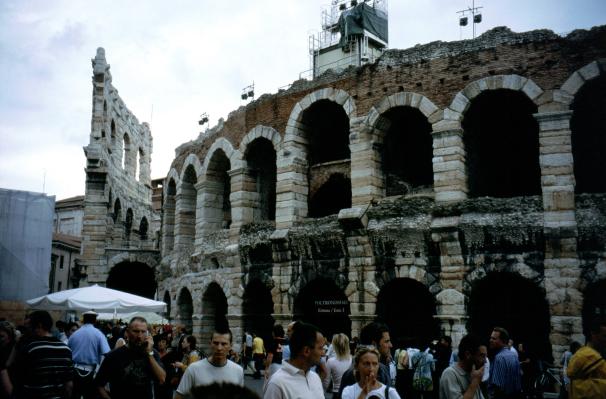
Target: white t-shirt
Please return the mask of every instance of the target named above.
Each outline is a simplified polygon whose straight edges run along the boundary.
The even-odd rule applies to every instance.
[[[326,391],[331,379],[333,383],[332,390],[334,392],[338,392],[340,387],[341,379],[344,373],[348,370],[351,365],[352,361],[351,357],[347,359],[340,360],[335,357],[333,358],[329,358],[326,364],[328,374],[323,382],[324,388]]]
[[[345,388],[342,393],[342,399],[357,399],[362,392],[362,388],[356,383]],[[381,399],[385,399],[385,390],[386,386],[380,382],[381,387],[369,392],[366,396],[367,399],[373,395]],[[393,388],[389,388],[389,399],[401,399],[397,391]]]
[[[231,383],[242,386],[244,385],[244,380],[243,369],[237,364],[229,360],[224,366],[219,367],[212,365],[206,358],[189,365],[185,372],[177,389],[177,392],[182,395],[187,395],[194,386],[203,385],[208,385],[217,382],[224,382]]]

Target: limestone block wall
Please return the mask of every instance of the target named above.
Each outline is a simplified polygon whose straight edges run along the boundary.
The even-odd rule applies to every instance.
[[[356,335],[363,324],[377,317],[382,299],[395,283],[404,280],[420,283],[433,297],[437,327],[458,339],[473,326],[471,297],[480,283],[496,273],[509,273],[531,283],[547,302],[549,324],[548,339],[556,359],[572,339],[581,340],[584,287],[604,279],[606,246],[603,194],[576,194],[571,119],[575,98],[583,87],[603,78],[606,67],[606,28],[598,27],[588,31],[576,31],[564,38],[547,31],[516,33],[499,27],[473,40],[448,43],[436,42],[410,49],[387,51],[375,64],[337,74],[329,72],[312,81],[296,81],[287,91],[260,97],[254,104],[238,109],[207,134],[179,147],[164,186],[163,231],[160,289],[177,302],[181,288],[188,287],[196,309],[211,280],[217,282],[228,301],[227,320],[240,332],[247,315],[243,303],[247,288],[256,278],[271,298],[273,320],[285,324],[296,311],[296,301],[308,286],[321,278],[331,280],[348,301],[352,335]],[[529,115],[539,143],[533,160],[538,166],[540,193],[517,196],[476,197],[470,191],[471,168],[466,117],[490,94],[507,92],[537,109]],[[404,107],[420,114],[431,126],[433,186],[430,191],[387,197],[382,145],[397,121],[391,115]],[[305,124],[305,113],[321,100],[333,103],[349,118],[349,162],[309,169],[311,127]],[[255,175],[247,168],[246,151],[258,139],[269,139],[276,157],[276,196],[275,219],[259,220]],[[351,207],[324,218],[308,218],[308,201],[331,173],[342,173],[345,166],[351,183]],[[231,225],[221,225],[217,201],[223,201],[225,184],[230,189]],[[271,249],[271,259],[261,267],[249,258],[260,246]],[[192,189],[196,191],[194,208],[183,213],[181,194]],[[214,174],[217,153],[228,163],[228,179]],[[196,335],[208,331],[209,326],[194,318],[193,327]],[[185,249],[177,244],[194,234],[193,247]],[[183,228],[195,220],[195,232],[184,232]],[[195,170],[193,178],[184,179],[187,168]],[[186,285],[203,277],[204,285]],[[401,303],[402,311],[415,304]],[[174,305],[171,312],[178,319]]]
[[[138,119],[128,109],[113,85],[109,65],[106,61],[104,49],[99,48],[95,57],[92,61],[93,71],[93,102],[90,141],[84,150],[87,159],[86,168],[86,189],[84,203],[84,214],[82,252],[82,263],[84,270],[83,284],[99,283],[105,284],[111,268],[111,259],[106,250],[120,248],[126,252],[133,250],[153,251],[155,232],[152,227],[160,228],[154,221],[158,218],[152,209],[151,197],[152,193],[150,171],[152,148],[152,137],[148,123],[139,123]]]

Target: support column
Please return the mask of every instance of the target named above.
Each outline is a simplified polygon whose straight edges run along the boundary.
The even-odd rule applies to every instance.
[[[467,199],[468,189],[466,170],[466,158],[463,140],[463,131],[460,126],[460,122],[451,120],[440,120],[432,125],[433,147],[433,158],[434,186],[435,198],[436,202],[454,202]]]
[[[230,195],[231,210],[232,220],[230,228],[237,235],[241,226],[254,221],[254,211],[257,206],[259,196],[255,189],[255,180],[251,177],[246,168],[237,168],[229,171],[230,180],[231,184]]]
[[[365,118],[360,117],[354,118],[350,121],[350,139],[351,167],[352,206],[367,205],[371,200],[385,197],[384,182],[382,168],[382,162],[380,150],[383,143],[384,132],[387,128],[384,124],[390,121],[380,118],[376,125],[381,125],[381,128],[377,127],[371,127],[363,123]]]
[[[293,223],[307,216],[308,212],[308,197],[309,185],[308,181],[307,142],[304,138],[298,135],[292,135],[292,139],[284,143],[284,148],[280,154],[278,154],[276,197],[276,228],[279,229],[291,227]]]
[[[577,251],[578,232],[575,211],[575,198],[574,189],[575,185],[570,126],[571,111],[541,112],[534,115],[539,123],[540,162],[544,212],[544,233],[546,241],[545,256],[545,288],[551,316],[551,330],[550,337],[554,358],[558,360],[568,347],[571,340],[583,342],[581,309],[583,300],[582,293],[578,290],[581,273]]]

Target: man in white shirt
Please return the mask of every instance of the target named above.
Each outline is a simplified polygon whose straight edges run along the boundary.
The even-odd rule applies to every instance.
[[[187,368],[176,391],[175,399],[180,399],[184,397],[188,397],[192,388],[201,385],[208,385],[217,382],[225,382],[243,386],[244,382],[244,376],[242,367],[232,361],[226,358],[231,348],[232,339],[232,335],[229,329],[224,330],[216,328],[212,335],[210,343],[211,354],[209,357],[193,363]]]
[[[273,374],[266,387],[264,394],[264,399],[289,399],[293,398],[304,399],[315,399],[324,397],[323,387],[319,375],[309,370],[311,367],[318,364],[323,353],[324,337],[315,326],[305,323],[295,323],[290,341],[290,346],[291,356],[289,360],[282,363],[282,367],[275,373]]]

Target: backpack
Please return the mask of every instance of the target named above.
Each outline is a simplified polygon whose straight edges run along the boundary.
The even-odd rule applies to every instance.
[[[413,375],[412,386],[413,390],[421,392],[433,391],[433,381],[431,377],[424,376],[422,372],[423,366],[425,366],[426,360],[426,354],[421,352],[415,355],[419,357],[417,359],[413,364],[413,369],[414,373]]]

